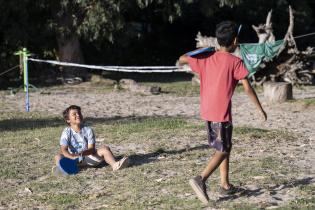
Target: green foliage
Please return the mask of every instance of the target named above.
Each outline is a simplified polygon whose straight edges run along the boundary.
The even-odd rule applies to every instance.
[[[66,36],[71,34],[76,33],[87,40],[91,41],[98,39],[105,39],[113,42],[113,33],[119,31],[123,26],[123,22],[121,12],[122,1],[111,0],[109,1],[88,1],[80,0],[72,1],[68,0],[64,0],[59,2],[55,1],[50,2],[47,7],[50,7],[50,10],[56,14],[52,16],[51,15],[50,20],[51,24],[56,32]]]
[[[288,22],[288,5],[292,5],[295,12],[295,34],[301,34],[314,29],[314,2],[310,0],[293,1],[285,0],[281,1],[273,0],[268,1],[258,0],[175,0],[171,1],[165,0],[109,0],[105,1],[97,0],[64,0],[60,1],[0,0],[0,72],[18,64],[18,58],[12,54],[21,47],[26,47],[40,58],[56,59],[59,46],[56,37],[61,36],[67,37],[76,34],[79,38],[87,63],[114,65],[173,65],[180,54],[195,48],[195,42],[194,38],[199,30],[205,35],[213,35],[217,23],[223,20],[229,19],[243,24],[242,39],[247,42],[257,42],[256,36],[250,26],[254,24],[264,23],[268,11],[273,8],[273,24],[276,37],[281,39],[287,30]],[[31,66],[31,76],[38,77],[43,73],[44,69],[54,68],[50,66],[40,66],[36,63],[36,67]],[[1,84],[7,84],[6,76],[11,79],[20,77],[17,70],[4,76]],[[311,43],[311,39],[300,39],[298,43]],[[47,74],[53,74],[49,70]]]
[[[242,0],[217,0],[220,2],[220,6],[228,6],[232,7],[236,5],[239,5],[240,4]]]

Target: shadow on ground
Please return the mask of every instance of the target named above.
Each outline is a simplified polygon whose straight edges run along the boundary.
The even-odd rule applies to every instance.
[[[259,188],[252,190],[244,188],[238,187],[238,191],[236,194],[230,195],[225,196],[218,199],[217,202],[225,201],[229,200],[233,200],[237,199],[241,197],[256,197],[262,194],[267,190],[270,194],[271,195],[273,195],[282,190],[296,187],[301,186],[309,185],[313,183],[314,183],[314,178],[310,177],[305,177],[307,178],[292,180],[294,181],[284,183],[279,185],[276,185],[271,188],[266,189],[260,188]]]
[[[31,129],[37,129],[47,127],[55,127],[63,125],[65,125],[63,121],[59,118],[55,117],[56,118],[51,118],[31,119],[9,119],[1,120],[0,123],[0,131],[14,131]]]
[[[104,74],[104,77],[110,79],[118,81],[121,79],[132,79],[136,81],[137,82],[157,82],[166,83],[182,81],[191,81],[193,74],[184,72],[161,73],[152,73],[150,74],[136,73],[116,72],[108,72]]]
[[[137,154],[128,156],[129,158],[130,164],[129,162],[129,167],[132,167],[150,163],[153,162],[158,161],[158,157],[162,155],[175,155],[196,150],[200,150],[209,149],[209,145],[205,144],[194,147],[181,149],[179,150],[171,150],[167,151],[163,150],[158,150],[158,151],[146,154]],[[102,163],[95,167],[93,168],[100,168],[108,166],[108,165],[104,160]],[[124,157],[121,155],[115,157],[116,160],[119,160]],[[85,170],[90,167],[82,167],[81,170]]]
[[[179,150],[162,150],[162,149],[155,152],[150,153],[146,154],[138,154],[129,156],[131,162],[131,166],[136,166],[144,164],[148,164],[148,163],[157,161],[159,156],[168,155],[177,155],[186,152],[188,152],[196,150],[200,150],[209,149],[209,145],[205,144],[194,147],[181,149]]]
[[[50,118],[24,118],[10,119],[6,119],[0,120],[0,131],[9,131],[28,130],[44,128],[49,127],[67,126],[66,124],[60,116],[60,118],[56,117],[52,117]],[[116,116],[118,117],[100,118],[91,118],[89,117],[84,119],[86,125],[91,126],[93,129],[93,125],[100,124],[113,124],[117,122],[126,123],[131,123],[134,121],[140,121],[148,119],[150,119],[171,118],[168,116],[161,115],[159,116],[136,116],[138,117],[132,116],[122,117]],[[177,116],[171,117],[174,118],[179,118],[183,116]]]

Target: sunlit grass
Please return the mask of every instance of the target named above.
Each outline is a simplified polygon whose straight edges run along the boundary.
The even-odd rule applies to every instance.
[[[301,99],[302,102],[307,106],[315,106],[315,98],[311,98],[307,99]]]
[[[296,137],[291,133],[285,130],[279,130],[273,129],[269,130],[265,129],[250,127],[243,127],[239,126],[241,127],[235,127],[234,131],[233,131],[235,135],[239,135],[243,137],[255,139],[279,139],[294,140]]]
[[[16,209],[37,207],[45,209],[57,208],[62,209],[82,209],[88,206],[93,209],[201,209],[205,207],[196,197],[188,184],[188,180],[199,173],[203,168],[214,151],[208,148],[204,123],[182,118],[163,117],[147,118],[137,118],[110,120],[87,119],[88,124],[94,129],[97,139],[104,139],[98,143],[119,146],[124,149],[118,152],[113,149],[114,154],[120,156],[128,154],[132,160],[133,166],[113,173],[109,167],[84,170],[75,176],[67,177],[62,176],[58,177],[50,175],[54,155],[58,152],[60,135],[65,125],[61,117],[42,113],[0,113],[1,146],[0,153],[0,180],[1,184],[0,193],[0,201],[3,208],[15,206]],[[266,189],[271,185],[285,185],[289,187],[299,174],[298,170],[287,162],[290,158],[279,155],[282,147],[297,137],[293,133],[280,130],[269,130],[251,127],[235,127],[234,131],[235,145],[231,157],[231,181],[237,185],[251,184],[255,183],[258,187]],[[209,204],[210,207],[218,207],[228,209],[247,209],[264,208],[263,204],[248,203],[245,196],[238,199]],[[296,187],[300,197],[298,201],[300,207],[314,206],[314,201],[308,197],[313,188],[307,185],[301,185]],[[208,183],[210,187],[210,193],[216,193],[219,180],[219,173],[215,172]],[[291,202],[287,207],[296,207],[297,203]],[[274,141],[278,143],[279,147],[274,148]]]
[[[292,103],[297,103],[302,104],[307,107],[310,106],[315,106],[315,98],[306,98],[304,99],[296,99],[290,100],[287,102]]]

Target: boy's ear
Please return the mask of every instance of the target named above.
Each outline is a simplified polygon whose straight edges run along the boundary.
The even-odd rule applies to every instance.
[[[235,45],[239,44],[238,43],[238,37],[235,37],[233,43]]]

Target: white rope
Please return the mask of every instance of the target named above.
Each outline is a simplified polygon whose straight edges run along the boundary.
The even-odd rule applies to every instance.
[[[98,69],[108,71],[128,72],[149,73],[160,73],[179,72],[189,72],[189,70],[176,66],[104,66],[88,65],[73,63],[66,62],[62,62],[51,60],[45,60],[30,58],[28,58],[28,60],[36,62],[47,63],[58,65],[66,66],[79,67],[93,69]]]
[[[315,32],[311,32],[313,33],[303,34],[305,35],[294,36],[293,38],[297,39],[300,38],[308,36],[315,35]]]
[[[0,72],[0,76],[1,76],[11,71],[20,66],[21,65],[17,65],[13,67],[1,73]]]

